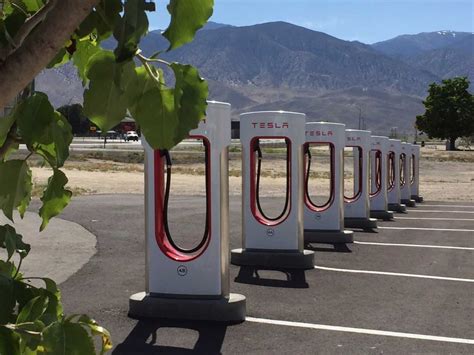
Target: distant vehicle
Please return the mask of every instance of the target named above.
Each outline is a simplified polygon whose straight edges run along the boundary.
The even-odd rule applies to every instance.
[[[138,141],[139,139],[139,138],[138,134],[134,131],[128,131],[125,135],[125,141]]]

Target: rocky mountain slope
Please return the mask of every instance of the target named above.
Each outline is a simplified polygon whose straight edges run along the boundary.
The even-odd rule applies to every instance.
[[[469,70],[469,52],[464,49],[469,46],[468,36],[464,36],[467,44],[458,41],[437,41],[432,45],[421,44],[421,40],[409,41],[409,49],[401,49],[400,39],[370,46],[357,42],[344,41],[320,32],[282,22],[276,22],[252,26],[235,27],[212,23],[198,33],[194,42],[165,55],[166,59],[189,63],[198,67],[202,76],[209,80],[211,91],[210,98],[232,103],[234,118],[240,112],[264,109],[288,110],[304,112],[312,119],[343,122],[352,128],[357,128],[359,111],[363,114],[367,128],[385,134],[394,126],[399,127],[400,131],[411,131],[415,116],[423,112],[422,99],[426,94],[428,84],[452,73]],[[43,72],[38,78],[36,87],[47,92],[56,106],[81,101],[82,89],[73,67],[67,66]],[[167,42],[158,31],[152,31],[142,42],[141,47],[147,55],[167,47]],[[410,54],[401,59],[386,48],[393,44],[401,52]],[[114,48],[112,39],[103,45],[108,48]],[[454,51],[459,51],[462,55],[450,56]],[[422,58],[416,59],[420,52],[424,54]],[[412,48],[417,43],[416,51]]]

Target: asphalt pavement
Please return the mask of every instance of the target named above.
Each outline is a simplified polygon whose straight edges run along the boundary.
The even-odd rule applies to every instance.
[[[241,268],[231,266],[231,292],[244,294],[247,298],[247,321],[237,326],[198,322],[157,321],[137,321],[127,317],[129,296],[144,289],[145,275],[144,224],[143,195],[116,195],[77,196],[60,217],[84,227],[97,238],[97,251],[82,268],[60,285],[67,313],[87,313],[111,331],[114,343],[113,354],[189,354],[231,354],[386,353],[393,354],[416,353],[445,353],[474,354],[474,203],[447,203],[427,201],[397,217],[414,219],[397,219],[391,222],[379,222],[380,229],[374,233],[356,231],[355,243],[340,247],[329,245],[313,245],[317,269],[304,272],[259,271],[259,279],[241,277],[236,283]],[[184,221],[176,233],[185,236],[190,236],[201,230],[203,215],[201,197],[180,196],[172,200],[170,214],[175,222]],[[239,198],[230,198],[231,248],[241,247],[241,210]]]

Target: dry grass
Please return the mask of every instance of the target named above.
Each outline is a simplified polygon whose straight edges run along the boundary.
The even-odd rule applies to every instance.
[[[143,193],[144,187],[143,164],[136,162],[143,158],[143,153],[126,153],[116,152],[115,156],[99,159],[100,154],[88,154],[74,155],[63,169],[69,178],[69,186],[75,194],[116,193]],[[474,201],[474,151],[447,152],[428,148],[423,148],[422,153],[422,158],[420,170],[421,176],[421,194],[428,200],[455,200]],[[202,164],[202,149],[173,152],[173,174],[172,193],[186,195],[204,195],[204,168]],[[264,152],[269,158],[264,164],[262,171],[262,191],[269,196],[278,196],[284,194],[286,182],[286,168],[284,151],[275,148],[277,152]],[[230,193],[235,196],[241,193],[241,167],[240,154],[236,151],[230,154],[229,169]],[[39,161],[33,163],[33,175],[35,179],[35,196],[40,196],[51,171],[43,167]],[[329,171],[327,165],[323,161],[322,168],[311,173],[311,178],[318,178],[323,192],[328,186]],[[351,166],[345,167],[345,181],[346,191],[349,191],[352,184],[352,175]]]

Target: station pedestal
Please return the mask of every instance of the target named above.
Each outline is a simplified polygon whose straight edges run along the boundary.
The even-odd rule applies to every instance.
[[[147,318],[153,318],[183,320],[196,320],[235,323],[244,322],[246,314],[246,298],[238,294],[230,293],[228,297],[223,297],[215,299],[199,299],[195,298],[191,299],[163,297],[155,297],[144,292],[140,292],[131,296],[129,300],[129,316],[136,319]]]

